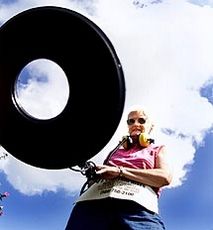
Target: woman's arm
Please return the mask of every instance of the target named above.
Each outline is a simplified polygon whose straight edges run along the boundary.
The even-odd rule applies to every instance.
[[[172,179],[172,174],[167,161],[166,158],[166,152],[164,148],[162,148],[158,154],[156,158],[156,168],[152,169],[136,169],[125,167],[119,167],[109,166],[105,165],[97,166],[97,174],[101,175],[102,178],[108,179],[112,179],[119,176],[128,179],[148,185],[153,187],[157,187],[159,188],[170,184]]]

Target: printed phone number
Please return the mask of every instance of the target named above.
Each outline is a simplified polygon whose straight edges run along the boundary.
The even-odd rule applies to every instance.
[[[135,194],[133,192],[123,191],[122,191],[118,189],[112,188],[113,189],[104,190],[100,192],[100,195],[105,194],[110,192],[114,192],[118,194],[132,196]]]

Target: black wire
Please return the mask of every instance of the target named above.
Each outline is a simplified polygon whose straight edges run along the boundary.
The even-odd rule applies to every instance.
[[[129,140],[130,136],[126,136],[121,140],[123,141],[120,141],[118,145],[111,151],[104,161],[104,163],[107,163],[111,157],[115,152],[116,150],[117,152],[117,149],[127,141]]]
[[[83,185],[80,191],[80,195],[87,190],[85,189],[88,188],[89,188],[91,184],[95,183],[96,182],[100,179],[100,176],[96,174],[96,164],[92,161],[86,161],[83,166],[79,166],[80,168],[81,169],[76,169],[72,167],[70,167],[70,169],[76,172],[80,172],[83,175],[87,177],[87,179],[85,183]]]
[[[86,175],[88,177],[92,176],[89,174],[95,174],[96,165],[95,164],[93,161],[86,161],[83,166],[79,166],[80,168],[81,169],[77,169],[73,167],[70,167],[70,169],[76,172],[80,172],[82,175]]]
[[[8,155],[8,154],[4,152],[2,156],[0,156],[0,159],[5,159]]]
[[[87,177],[87,179],[85,183],[83,185],[80,192],[80,196],[84,191],[85,193],[86,188],[90,187],[91,185],[92,184],[99,181],[101,179],[100,175],[97,175],[96,172],[96,164],[92,161],[87,161],[82,165],[77,165],[81,168],[79,169],[77,169],[73,167],[70,167],[70,169],[76,172],[80,172],[83,175]],[[125,136],[122,141],[120,141],[118,145],[111,151],[104,162],[107,162],[109,158],[113,155],[115,151],[129,139],[129,136]]]

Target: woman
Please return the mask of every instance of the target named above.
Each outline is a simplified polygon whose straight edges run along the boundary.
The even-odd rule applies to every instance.
[[[127,121],[129,136],[125,137],[119,146],[112,151],[102,165],[96,166],[96,174],[99,179],[94,183],[80,196],[75,205],[67,224],[66,230],[81,230],[85,229],[102,230],[109,230],[116,229],[123,230],[156,229],[161,230],[165,228],[158,211],[158,201],[160,193],[162,187],[170,184],[172,178],[166,158],[165,146],[156,146],[151,139],[146,138],[146,134],[150,134],[153,126],[148,117],[142,109],[130,111]]]

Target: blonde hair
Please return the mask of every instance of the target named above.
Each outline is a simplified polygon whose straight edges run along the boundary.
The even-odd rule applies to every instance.
[[[135,110],[131,110],[128,114],[127,118],[129,118],[132,113],[138,113],[144,116],[146,120],[148,120],[148,116],[147,115],[144,111],[145,110],[139,109]]]

